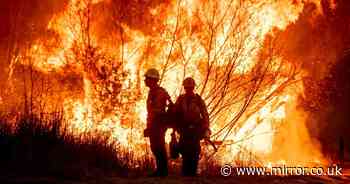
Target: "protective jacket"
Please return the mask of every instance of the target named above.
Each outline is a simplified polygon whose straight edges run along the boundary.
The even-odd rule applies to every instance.
[[[207,108],[203,99],[197,94],[191,95],[187,95],[183,94],[185,95],[180,95],[175,104],[175,113],[177,114],[178,120],[178,129],[181,131],[189,131],[193,130],[192,134],[193,133],[197,133],[200,134],[204,133],[204,131],[209,129],[209,117],[208,113]]]
[[[165,122],[162,121],[162,120],[166,114],[166,109],[167,105],[172,103],[169,95],[165,89],[161,87],[156,87],[158,88],[152,89],[150,90],[148,95],[147,102],[147,113],[148,111],[147,118],[147,128],[152,128],[160,126],[165,126]]]

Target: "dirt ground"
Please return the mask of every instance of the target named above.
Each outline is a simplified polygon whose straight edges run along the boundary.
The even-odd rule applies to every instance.
[[[21,183],[30,184],[74,184],[152,184],[156,183],[177,184],[187,183],[192,184],[209,184],[213,183],[218,184],[242,184],[240,183],[249,184],[316,184],[350,184],[350,168],[342,169],[342,176],[324,176],[320,177],[312,176],[291,176],[287,177],[277,176],[241,176],[219,177],[211,176],[187,177],[183,177],[176,175],[171,175],[167,177],[162,178],[152,177],[104,177],[89,179],[73,180],[69,179],[49,178],[42,177],[40,178],[33,178],[29,177],[25,178],[7,177],[0,177],[0,184],[12,183],[17,184],[23,184]]]
[[[34,184],[38,183],[43,184],[43,183],[62,184],[116,184],[151,184],[156,183],[177,184],[181,183],[198,184],[209,184],[213,183],[220,184],[218,183],[229,184],[238,184],[242,183],[253,184],[263,184],[267,183],[278,184],[335,184],[346,184],[350,183],[350,179],[332,178],[303,177],[277,178],[279,177],[258,178],[260,177],[250,178],[233,177],[227,178],[218,178],[214,177],[210,178],[203,177],[195,178],[182,178],[173,176],[175,177],[159,178],[103,178],[94,180],[84,181],[80,181],[60,180],[47,178],[35,179],[17,179],[2,181],[3,184],[8,183],[19,183]]]
[[[155,183],[178,184],[182,183],[197,184],[209,184],[213,183],[220,184],[218,183],[229,184],[238,184],[242,183],[249,184],[270,184],[268,183],[277,184],[350,184],[350,177],[348,174],[347,176],[337,177],[310,177],[312,176],[304,177],[300,176],[284,177],[257,177],[249,176],[241,177],[237,176],[233,177],[198,177],[194,178],[188,177],[171,176],[164,178],[149,178],[145,177],[139,178],[125,178],[113,177],[93,179],[84,180],[80,181],[74,180],[69,180],[49,178],[35,178],[37,179],[29,178],[13,178],[4,180],[0,180],[0,184],[11,183],[18,183],[34,184],[38,183],[42,184],[46,183],[59,184],[151,184]]]

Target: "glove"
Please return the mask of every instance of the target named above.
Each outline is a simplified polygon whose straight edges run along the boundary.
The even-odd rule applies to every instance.
[[[150,133],[151,134],[149,129],[147,128],[143,130],[145,131],[142,133],[144,133],[144,137],[150,137]]]

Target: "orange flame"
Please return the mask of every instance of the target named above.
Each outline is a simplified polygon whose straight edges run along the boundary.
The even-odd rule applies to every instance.
[[[37,69],[44,72],[57,71],[64,72],[63,68],[69,64],[75,66],[84,78],[84,86],[83,99],[66,99],[63,104],[66,117],[70,122],[69,127],[71,131],[78,135],[85,132],[98,132],[110,135],[110,141],[117,141],[125,147],[133,150],[140,155],[144,154],[144,146],[148,142],[141,136],[147,114],[145,104],[147,90],[139,80],[143,74],[143,70],[151,66],[159,68],[168,67],[162,79],[162,84],[170,93],[174,101],[181,92],[181,81],[186,76],[193,76],[201,85],[205,79],[203,72],[205,68],[202,61],[214,62],[215,67],[226,67],[228,59],[237,52],[233,48],[236,40],[244,36],[248,38],[243,45],[234,70],[234,75],[245,75],[256,67],[259,61],[258,54],[264,46],[264,42],[267,35],[277,28],[282,30],[297,20],[304,7],[303,1],[293,1],[287,0],[275,1],[269,0],[253,2],[227,1],[179,0],[169,10],[164,20],[162,32],[151,36],[134,29],[123,22],[120,26],[127,35],[127,40],[120,49],[124,60],[124,67],[128,72],[128,79],[121,84],[123,90],[132,89],[137,97],[126,115],[115,109],[110,114],[105,114],[97,108],[104,104],[95,89],[100,87],[80,63],[72,63],[73,57],[72,49],[76,44],[83,44],[85,37],[84,30],[77,14],[88,9],[89,7],[103,2],[111,3],[103,0],[85,1],[71,0],[65,12],[55,16],[49,23],[48,28],[54,30],[60,35],[62,42],[59,47],[52,52],[48,53],[40,42],[32,46],[32,54],[36,55],[34,65]],[[289,119],[292,114],[297,114],[296,104],[298,95],[302,94],[304,90],[294,91],[303,87],[300,82],[279,94],[243,122],[239,122],[242,126],[227,137],[226,141],[238,142],[233,145],[220,149],[216,155],[217,159],[223,162],[232,162],[242,149],[265,155],[266,164],[279,161],[273,159],[275,137],[279,133],[274,131],[276,127],[284,124],[303,123],[303,118]],[[295,153],[304,153],[301,159],[289,153],[283,153],[286,159],[295,159],[302,162],[312,158],[318,160],[323,159],[311,142],[304,126],[303,130],[294,129],[292,137],[302,134],[303,140],[294,139]],[[91,28],[91,45],[97,45],[111,55],[120,51],[110,49],[117,47],[98,42]],[[216,133],[222,126],[220,118],[233,119],[235,109],[231,109],[223,117],[219,117],[217,121],[211,122],[211,130]],[[273,58],[274,65],[272,70],[279,70],[279,66],[282,62],[282,58]],[[149,13],[156,16],[162,12],[162,8],[152,8]],[[272,92],[279,84],[284,82],[288,78],[282,78],[274,86],[270,86]],[[212,31],[212,40],[207,40],[204,35],[208,31]],[[204,91],[203,95],[207,97],[211,91]],[[217,47],[207,48],[209,42]],[[319,1],[314,0],[315,5],[321,6]],[[246,25],[240,28],[241,21]],[[266,98],[269,92],[261,98]],[[239,32],[232,32],[237,28]],[[215,58],[218,54],[221,58]],[[215,84],[209,82],[209,86]],[[241,140],[250,137],[245,141]],[[44,55],[48,57],[38,57]]]

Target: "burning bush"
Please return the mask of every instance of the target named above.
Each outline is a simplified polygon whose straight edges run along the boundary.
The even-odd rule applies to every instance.
[[[312,66],[307,58],[317,60],[316,66],[325,61],[332,60],[332,57],[316,57],[317,53],[328,51],[332,46],[325,47],[322,41],[315,48],[315,41],[324,38],[321,24],[313,24],[338,11],[337,5],[346,5],[345,1],[323,0],[294,1],[286,0],[241,1],[237,0],[228,1],[216,0],[140,1],[76,0],[31,2],[18,0],[18,7],[11,1],[3,1],[9,7],[8,16],[8,30],[0,30],[6,38],[0,53],[5,62],[0,63],[5,68],[1,74],[1,83],[4,87],[0,92],[0,110],[17,109],[12,118],[20,114],[35,114],[63,109],[66,129],[74,135],[89,134],[94,137],[103,135],[108,143],[117,142],[125,148],[134,152],[136,156],[143,157],[148,146],[141,133],[145,125],[146,113],[145,102],[147,90],[142,84],[143,73],[147,68],[155,67],[161,70],[161,85],[166,88],[174,99],[182,92],[181,83],[186,76],[193,76],[198,84],[196,91],[203,97],[208,107],[213,135],[212,139],[222,143],[218,152],[215,156],[215,161],[234,162],[243,150],[258,155],[265,164],[287,160],[291,162],[304,163],[311,160],[326,163],[317,144],[312,141],[305,124],[308,115],[300,106],[300,97],[305,95],[305,87],[311,88],[304,80],[309,76]],[[321,34],[313,38],[315,25]],[[41,10],[31,16],[27,15],[35,10]],[[322,65],[322,74],[326,67]]]

